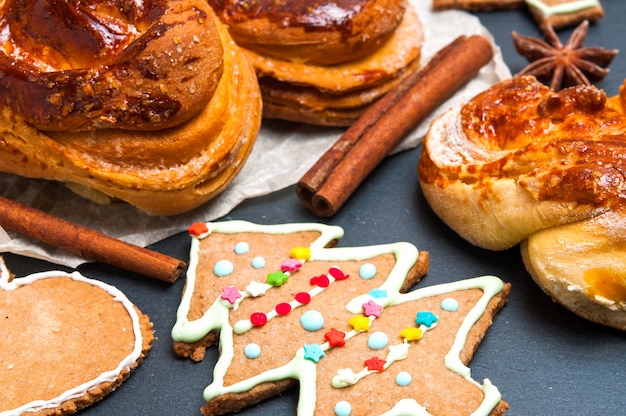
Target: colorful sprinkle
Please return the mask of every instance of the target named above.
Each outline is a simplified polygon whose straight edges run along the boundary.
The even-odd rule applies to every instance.
[[[377,270],[375,265],[370,263],[366,263],[361,266],[359,271],[360,277],[366,280],[372,279],[376,274]]]
[[[305,292],[300,292],[295,295],[295,300],[302,304],[308,304],[311,300],[311,296],[309,293]]]
[[[232,262],[228,260],[220,260],[215,264],[214,269],[214,274],[219,277],[223,277],[228,275],[232,273],[234,270],[234,266]]]
[[[344,280],[350,277],[349,276],[349,275],[344,274],[338,267],[334,266],[329,269],[329,274],[334,278],[337,280]]]
[[[281,266],[281,271],[284,272],[288,272],[293,273],[299,269],[302,265],[302,264],[299,260],[290,258],[291,259],[288,259],[284,260]]]
[[[305,344],[304,347],[304,358],[312,361],[318,363],[321,358],[325,356],[325,354],[321,348],[318,344]]]
[[[366,316],[372,316],[379,317],[383,308],[382,306],[374,302],[373,300],[369,300],[369,301],[363,304],[362,307]]]
[[[395,380],[397,385],[402,386],[404,387],[409,385],[412,381],[412,376],[407,372],[402,371],[398,373]]]
[[[227,287],[223,287],[221,297],[222,299],[226,300],[232,304],[233,304],[238,300],[236,299],[242,298],[242,294],[239,291],[235,286],[229,286]]]
[[[322,314],[318,311],[314,310],[310,310],[301,315],[300,322],[303,328],[309,331],[315,331],[319,330],[323,328],[324,322],[324,318]]]
[[[241,255],[242,254],[246,254],[249,250],[250,249],[248,243],[244,242],[239,242],[235,245],[234,250],[234,252],[237,254]]]
[[[389,340],[387,335],[383,332],[378,331],[371,334],[368,339],[368,346],[372,349],[377,350],[385,348],[388,344]]]
[[[288,303],[281,303],[277,305],[276,304],[275,311],[276,311],[278,315],[286,315],[290,312],[292,308],[290,304]]]
[[[417,325],[424,325],[429,328],[434,324],[438,322],[438,317],[431,312],[418,312],[416,316],[416,321],[415,321]]]
[[[266,263],[264,258],[260,256],[256,256],[258,257],[253,258],[251,262],[252,267],[256,269],[261,269],[265,267]]]
[[[247,344],[244,348],[244,355],[248,358],[254,359],[259,357],[261,352],[261,349],[259,345],[255,343],[249,343],[251,344]]]
[[[197,222],[195,223],[194,223],[188,228],[188,232],[190,235],[198,237],[208,232],[209,230],[205,222]]]
[[[332,329],[324,335],[324,338],[328,341],[330,346],[333,347],[340,346],[344,346],[345,344],[345,338],[346,334],[345,333],[334,328],[330,328]]]
[[[420,328],[409,327],[402,330],[401,329],[400,335],[408,341],[416,341],[422,338],[423,332]]]
[[[349,324],[352,326],[355,331],[368,331],[370,328],[370,319],[364,316],[360,315],[355,315],[349,320]]]
[[[371,296],[374,298],[383,298],[387,297],[387,293],[385,290],[377,289],[377,288],[370,291],[369,294]]]
[[[266,294],[270,287],[270,286],[264,283],[260,283],[255,281],[251,281],[247,287],[245,289],[248,294],[253,297],[257,297]]]
[[[268,319],[266,314],[261,312],[254,312],[256,313],[252,313],[250,317],[250,321],[253,325],[258,327],[262,326],[266,324]]]
[[[455,299],[451,298],[447,298],[442,301],[440,307],[444,310],[451,312],[456,312],[458,309],[458,303]]]
[[[290,276],[281,271],[278,271],[268,274],[267,279],[267,283],[275,287],[280,286],[287,282]]]
[[[290,257],[294,258],[301,261],[308,260],[310,259],[310,249],[306,247],[294,247],[290,252]]]
[[[330,284],[330,281],[327,275],[319,275],[321,276],[316,276],[310,279],[310,284],[316,286],[323,288],[327,288]]]
[[[350,416],[352,409],[350,404],[346,401],[341,401],[337,402],[334,408],[334,413],[335,411],[336,416]]]
[[[386,361],[377,357],[373,357],[373,358],[366,360],[364,363],[369,371],[376,371],[381,372],[384,370],[384,366],[386,362]]]

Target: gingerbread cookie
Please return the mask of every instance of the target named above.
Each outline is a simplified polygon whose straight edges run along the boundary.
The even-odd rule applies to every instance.
[[[298,415],[365,415],[397,414],[436,415],[465,414],[501,415],[508,407],[496,387],[486,380],[481,384],[472,379],[468,363],[496,313],[505,302],[510,287],[492,275],[408,291],[427,272],[428,254],[405,242],[359,247],[334,247],[344,233],[340,227],[309,223],[300,224],[260,225],[242,221],[193,224],[189,231],[193,238],[186,284],[172,332],[176,354],[201,360],[208,346],[219,343],[220,356],[214,370],[212,383],[204,390],[204,416],[238,411],[299,384]]]
[[[14,280],[0,257],[0,317],[2,321],[2,336],[0,340],[0,414],[4,416],[25,414],[42,415],[64,415],[73,413],[101,399],[120,385],[140,363],[151,347],[154,338],[149,317],[141,313],[121,291],[105,283],[87,278],[76,272],[70,274],[59,271],[39,273]]]
[[[603,17],[604,12],[599,0],[525,0],[533,16],[541,28],[544,29],[548,26],[557,29],[578,24],[585,20],[593,22],[598,20]]]

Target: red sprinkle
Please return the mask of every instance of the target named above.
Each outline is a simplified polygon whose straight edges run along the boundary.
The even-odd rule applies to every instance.
[[[209,231],[208,226],[207,228],[206,223],[202,222],[196,222],[191,225],[188,229],[188,233],[191,235],[195,236],[199,236]]]
[[[284,315],[288,314],[291,310],[291,305],[288,303],[281,303],[277,305],[276,304],[275,311],[280,315]]]
[[[334,328],[330,328],[332,329],[324,335],[324,338],[328,341],[330,346],[334,347],[337,346],[344,346],[345,344],[345,333]]]
[[[329,274],[337,280],[344,280],[350,277],[348,276],[350,275],[345,274],[337,267],[334,266],[329,269]]]
[[[330,281],[327,275],[321,275],[320,276],[312,277],[310,281],[311,285],[316,285],[323,288],[327,288],[330,284]]]
[[[265,313],[260,312],[256,312],[251,314],[250,319],[251,323],[255,326],[259,327],[265,325],[267,322],[267,317]]]
[[[306,292],[300,292],[295,295],[295,300],[302,304],[307,304],[310,302],[311,298],[310,294]]]
[[[377,357],[374,357],[370,359],[365,361],[364,363],[367,367],[369,371],[374,371],[381,372],[384,370],[384,366],[386,362],[386,361]]]

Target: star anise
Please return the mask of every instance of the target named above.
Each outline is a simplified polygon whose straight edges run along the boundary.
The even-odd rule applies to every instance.
[[[527,58],[530,64],[515,76],[533,75],[540,81],[549,84],[550,88],[556,91],[563,87],[578,85],[590,85],[603,79],[609,72],[608,67],[619,50],[610,50],[599,47],[583,47],[588,32],[589,22],[584,20],[573,32],[564,46],[551,26],[547,25],[544,30],[545,41],[527,36],[523,36],[514,31],[512,32],[514,46],[518,53]]]

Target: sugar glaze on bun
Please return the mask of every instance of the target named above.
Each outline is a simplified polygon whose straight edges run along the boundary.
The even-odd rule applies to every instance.
[[[626,222],[625,209],[626,117],[623,110],[623,97],[607,98],[604,92],[593,87],[578,86],[554,92],[530,76],[503,81],[478,95],[464,105],[450,110],[433,122],[425,139],[418,169],[421,188],[432,210],[458,234],[473,244],[491,250],[503,250],[521,243],[523,258],[529,272],[541,287],[557,301],[579,315],[596,322],[626,330],[626,274],[621,260],[626,254],[623,233],[618,232]]]

